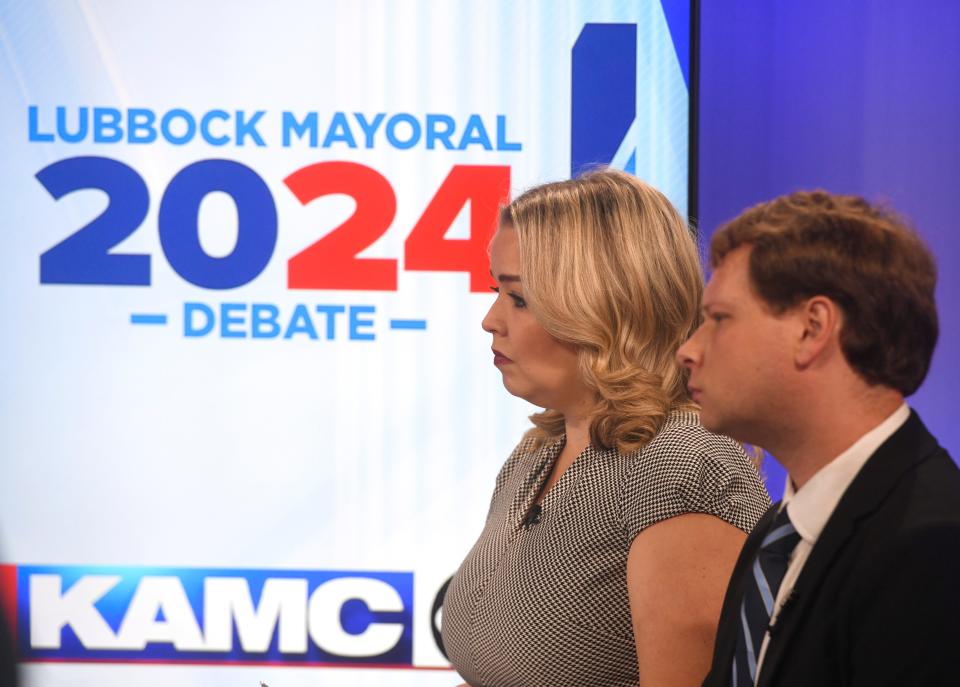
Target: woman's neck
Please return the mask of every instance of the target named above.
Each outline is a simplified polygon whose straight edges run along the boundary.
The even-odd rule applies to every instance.
[[[590,444],[590,416],[585,413],[570,415],[564,415],[566,440],[565,445],[565,450],[577,455]]]

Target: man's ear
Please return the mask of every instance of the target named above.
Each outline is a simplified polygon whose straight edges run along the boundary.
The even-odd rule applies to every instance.
[[[839,336],[839,332],[842,321],[842,313],[835,302],[824,296],[814,296],[797,306],[796,313],[800,326],[800,336],[795,345],[795,364],[802,370],[822,359],[825,353]]]

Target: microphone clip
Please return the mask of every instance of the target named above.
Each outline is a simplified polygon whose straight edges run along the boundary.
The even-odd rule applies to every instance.
[[[539,523],[542,517],[542,508],[539,503],[535,503],[531,507],[523,521],[522,525],[525,530],[528,530]]]

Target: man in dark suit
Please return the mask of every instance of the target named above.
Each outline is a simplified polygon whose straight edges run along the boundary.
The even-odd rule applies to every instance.
[[[678,351],[678,360],[691,371],[689,385],[706,428],[767,449],[787,468],[789,479],[782,502],[774,505],[746,541],[724,600],[711,671],[704,686],[777,687],[960,685],[960,470],[903,400],[923,383],[939,332],[934,299],[936,268],[930,252],[900,218],[859,198],[814,192],[792,194],[752,208],[717,231],[710,246],[713,275],[704,293],[704,323]]]

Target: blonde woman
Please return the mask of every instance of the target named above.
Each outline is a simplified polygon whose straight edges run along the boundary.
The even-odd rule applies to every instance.
[[[570,181],[548,184],[529,190],[504,208],[489,254],[498,295],[482,325],[491,336],[494,359],[508,391],[546,410],[530,417],[534,424],[500,470],[484,530],[455,575],[445,599],[442,629],[445,646],[455,668],[472,687],[590,687],[699,685],[708,671],[724,591],[746,535],[770,505],[754,466],[736,442],[703,429],[687,392],[685,372],[674,364],[674,353],[698,325],[702,280],[696,244],[683,220],[662,194],[628,174],[604,169]]]

